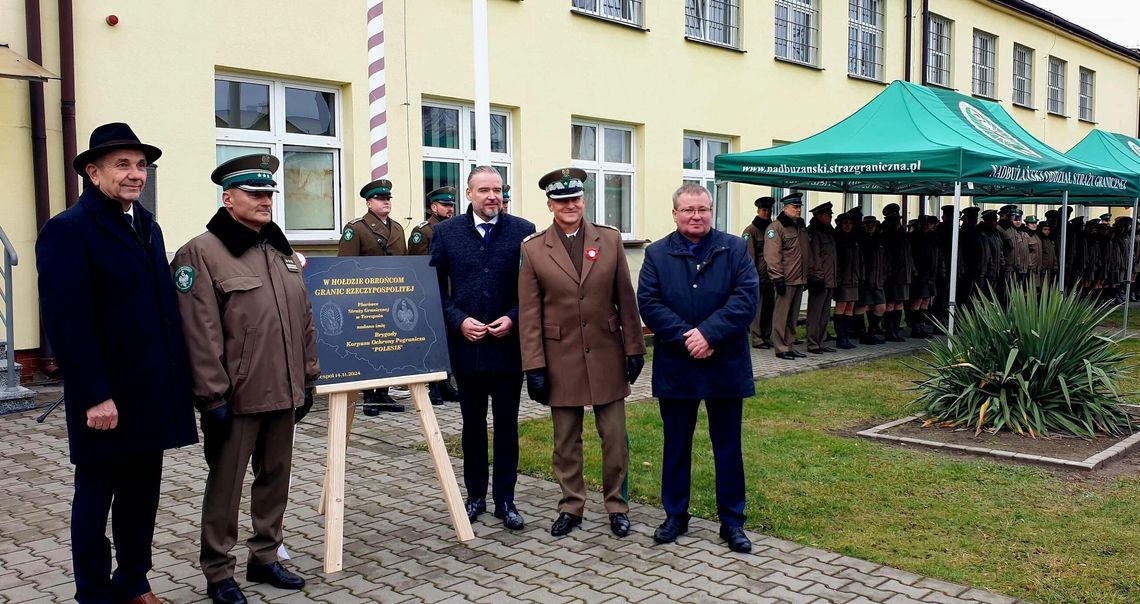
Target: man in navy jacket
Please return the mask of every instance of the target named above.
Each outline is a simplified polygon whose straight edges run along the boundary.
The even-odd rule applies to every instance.
[[[662,503],[668,517],[653,535],[657,543],[669,543],[688,530],[691,477],[692,440],[701,399],[705,401],[716,469],[716,487],[720,534],[734,552],[748,552],[752,545],[743,532],[745,492],[741,445],[742,400],[755,393],[748,339],[749,326],[755,313],[759,290],[758,275],[743,239],[711,228],[712,204],[710,193],[699,185],[685,184],[673,194],[673,217],[678,230],[648,246],[639,279],[638,301],[643,322],[654,334],[652,394],[658,398],[664,431],[662,482]]]
[[[156,602],[146,575],[151,568],[151,546],[159,497],[164,450],[197,442],[186,347],[161,230],[151,214],[137,202],[147,179],[147,166],[162,154],[158,148],[141,143],[126,123],[100,125],[91,135],[90,148],[76,157],[72,167],[84,178],[84,191],[74,206],[47,221],[36,243],[42,320],[64,375],[65,410],[71,461],[76,468],[71,527],[72,553],[78,603]],[[106,537],[108,514],[113,514],[112,533],[118,565],[112,574],[111,543]]]
[[[534,223],[502,212],[502,180],[496,168],[478,165],[469,175],[466,196],[471,205],[466,213],[441,222],[434,228],[430,251],[439,280],[452,369],[457,381],[463,424],[464,481],[467,492],[466,512],[472,522],[485,510],[488,485],[488,464],[487,405],[490,398],[494,424],[494,464],[491,491],[496,507],[494,515],[509,529],[520,530],[525,524],[514,503],[518,461],[518,416],[522,381],[521,358],[518,330],[518,283],[521,241],[536,231]]]

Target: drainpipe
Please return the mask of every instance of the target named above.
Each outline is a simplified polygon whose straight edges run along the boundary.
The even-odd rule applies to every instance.
[[[44,82],[31,81],[29,85],[29,91],[35,218],[38,232],[50,217],[50,199],[49,195],[46,122],[45,111]],[[41,17],[39,0],[25,0],[25,20],[28,58],[36,64],[43,65]],[[45,331],[41,322],[39,335],[40,349],[40,359],[39,366],[47,371],[56,366],[53,353]]]
[[[906,0],[905,43],[904,80],[908,82],[912,82],[912,66],[913,44],[913,0]]]
[[[927,74],[928,70],[929,32],[929,0],[923,0],[922,9],[922,30],[921,59],[920,63],[922,71],[921,82],[924,86],[928,84]]]
[[[72,0],[58,0],[60,44],[61,96],[62,134],[63,133],[65,201],[67,207],[74,206],[78,197],[78,178],[73,172],[71,165],[77,154],[75,115],[76,117],[73,6]]]

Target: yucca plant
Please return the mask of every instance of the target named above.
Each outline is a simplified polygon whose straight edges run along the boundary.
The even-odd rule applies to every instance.
[[[932,359],[917,368],[925,378],[917,382],[918,397],[914,402],[924,408],[928,417],[927,424],[973,428],[977,434],[984,430],[995,432],[1005,429],[1031,436],[1065,433],[1090,438],[1098,434],[1118,435],[1130,433],[1135,426],[1121,405],[1124,401],[1116,384],[1126,371],[1130,356],[1122,352],[1116,342],[1097,328],[1111,311],[1111,306],[1077,294],[1063,295],[1054,288],[1010,286],[1008,304],[1001,304],[992,290],[977,297],[969,307],[957,310],[954,335],[945,340],[932,340],[928,349]]]

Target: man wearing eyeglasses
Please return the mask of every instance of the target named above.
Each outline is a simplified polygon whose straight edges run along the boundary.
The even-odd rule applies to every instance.
[[[695,184],[685,184],[673,194],[673,217],[678,229],[647,247],[639,279],[638,301],[643,322],[654,334],[652,394],[658,398],[663,427],[662,501],[667,520],[653,533],[657,543],[671,543],[688,530],[691,477],[692,441],[701,400],[705,400],[716,473],[716,495],[721,537],[734,552],[750,552],[751,543],[744,532],[745,489],[741,447],[742,398],[755,395],[748,330],[756,311],[759,289],[758,275],[744,239],[712,229],[712,199],[707,189]]]

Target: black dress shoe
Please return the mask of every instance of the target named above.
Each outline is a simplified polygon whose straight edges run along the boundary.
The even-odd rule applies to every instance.
[[[802,339],[799,338],[795,338],[793,342],[793,345],[799,345],[804,343]]]
[[[474,522],[479,515],[487,511],[485,498],[478,498],[476,499],[469,499],[466,501],[465,508],[469,521]]]
[[[824,353],[832,353],[836,352],[836,349],[830,347],[824,346],[819,349],[819,350]]]
[[[458,393],[455,387],[451,384],[450,380],[446,380],[439,382],[439,388],[440,394],[444,401],[449,401],[456,402],[460,399]]]
[[[217,582],[207,583],[207,595],[214,604],[246,604],[247,601],[236,581],[231,577]]]
[[[438,385],[434,383],[432,383],[427,386],[429,401],[433,406],[443,406],[444,401],[440,393]]]
[[[505,502],[501,504],[496,504],[496,508],[493,517],[503,520],[504,527],[511,530],[522,530],[525,525],[524,519],[518,511],[512,502]]]
[[[687,532],[690,517],[688,514],[667,516],[665,521],[655,530],[653,538],[656,543],[672,543],[676,541],[677,537]]]
[[[304,587],[306,581],[301,577],[289,571],[278,561],[267,565],[249,565],[247,569],[247,580],[256,583],[266,583],[279,589],[298,590]]]
[[[582,517],[565,512],[561,512],[553,524],[550,532],[552,536],[563,536],[568,534],[576,527],[580,526],[582,522]]]
[[[795,350],[790,350],[788,354],[790,354],[797,358],[806,358],[807,355],[803,353],[799,352]]]
[[[787,360],[795,360],[797,357],[789,352],[777,352],[775,354],[776,358]]]
[[[808,352],[814,354],[823,354],[824,350],[820,348],[810,348],[809,347]]]
[[[626,513],[610,513],[609,516],[611,532],[618,537],[627,537],[630,531],[630,522]]]
[[[362,409],[363,414],[371,417],[378,416],[380,412],[379,406],[374,404],[365,404]]]
[[[741,553],[751,552],[752,544],[745,534],[742,527],[722,525],[720,529],[720,535],[728,544],[731,551]]]

